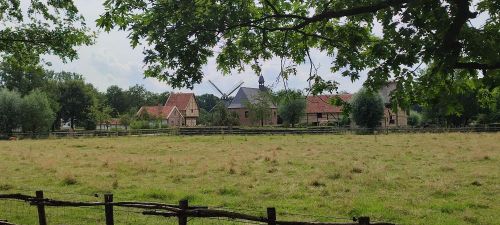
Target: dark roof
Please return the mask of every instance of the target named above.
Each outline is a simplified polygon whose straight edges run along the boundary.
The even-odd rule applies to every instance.
[[[191,98],[193,97],[194,99],[194,93],[171,93],[165,104],[165,106],[175,106],[180,110],[186,110],[187,107]]]
[[[329,99],[334,97],[336,95],[320,95],[316,96],[309,96],[307,97],[307,101],[306,112],[309,113],[339,113],[343,112],[342,107],[332,105],[329,103]],[[352,98],[353,94],[342,94],[338,95],[343,101],[348,101]]]
[[[245,104],[248,102],[255,104],[257,101],[257,97],[261,91],[260,89],[256,88],[241,87],[234,98],[229,105],[228,108],[246,108]],[[271,108],[276,108],[276,106],[275,105],[271,103]]]

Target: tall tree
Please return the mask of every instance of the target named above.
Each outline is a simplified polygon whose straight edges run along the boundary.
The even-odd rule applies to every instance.
[[[383,101],[380,95],[376,92],[371,91],[367,89],[361,89],[358,93],[357,92],[351,101],[351,111],[353,119],[357,125],[363,127],[373,129],[379,126],[380,122],[384,115],[384,106]]]
[[[256,73],[260,74],[262,62],[277,57],[293,64],[311,63],[310,79],[314,84],[311,90],[313,94],[337,89],[337,82],[325,79],[315,72],[316,64],[311,59],[311,50],[324,52],[332,58],[331,70],[354,80],[359,80],[361,71],[368,71],[366,84],[374,89],[383,85],[388,79],[396,78],[398,93],[393,100],[403,104],[416,75],[416,68],[429,65],[433,74],[441,73],[440,80],[451,76],[455,70],[496,70],[500,68],[500,22],[500,7],[497,0],[448,0],[436,1],[414,0],[374,0],[356,1],[346,0],[290,1],[286,0],[180,1],[112,0],[104,2],[105,11],[97,21],[98,25],[108,31],[114,28],[128,31],[132,46],[146,46],[144,61],[146,65],[145,76],[158,78],[176,87],[190,87],[202,81],[204,75],[202,69],[210,57],[216,56],[218,69],[227,74],[234,70],[242,71],[248,63]],[[484,24],[474,25],[470,22],[480,14],[486,18]],[[284,65],[282,71],[285,79],[290,74]]]
[[[75,80],[70,80],[62,83],[59,87],[60,96],[59,97],[59,102],[61,107],[60,114],[62,119],[71,123],[71,128],[75,129],[75,122],[82,123],[86,122],[89,118],[91,108],[94,103],[93,97],[88,88],[83,81]]]
[[[22,100],[20,94],[14,91],[10,91],[6,89],[0,89],[0,133],[10,135],[14,129],[19,128],[21,123],[21,110]]]
[[[112,116],[116,117],[121,113],[127,112],[129,108],[129,102],[123,89],[115,85],[109,86],[105,94],[107,103],[113,109]]]
[[[147,99],[151,94],[150,92],[146,90],[144,86],[136,84],[136,85],[129,87],[129,89],[124,93],[125,95],[126,101],[128,106],[126,110],[127,112],[131,110],[136,111],[141,107],[145,105]],[[119,112],[122,113],[124,112]]]
[[[53,123],[55,118],[55,114],[51,107],[49,100],[46,94],[38,90],[35,90],[29,94],[24,97],[22,101],[22,114],[21,112],[22,120],[21,122],[22,126],[23,132],[30,132],[34,133],[45,132],[49,131]]]

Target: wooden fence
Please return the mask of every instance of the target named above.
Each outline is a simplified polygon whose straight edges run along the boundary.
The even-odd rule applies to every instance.
[[[267,208],[267,216],[257,216],[236,212],[200,206],[190,206],[188,200],[182,200],[177,204],[169,204],[145,202],[113,202],[113,194],[104,194],[104,202],[77,202],[56,200],[45,198],[43,191],[36,191],[35,196],[19,194],[0,194],[0,200],[4,199],[13,200],[19,200],[24,201],[32,205],[37,207],[38,225],[47,225],[47,218],[45,210],[46,207],[84,207],[99,206],[103,207],[103,213],[105,217],[106,225],[114,225],[115,223],[113,210],[118,207],[141,209],[144,216],[171,217],[176,217],[179,225],[187,225],[190,218],[218,218],[236,220],[251,223],[255,223],[273,225],[371,225],[392,225],[394,224],[380,222],[374,223],[370,222],[370,217],[365,217],[353,218],[353,222],[344,223],[328,222],[310,222],[284,221],[277,219],[276,208]],[[0,218],[0,225],[14,225],[8,221],[7,218]]]
[[[68,132],[68,131],[44,133],[15,133],[12,135],[21,139],[26,138],[47,138],[51,137],[55,138],[70,137],[106,137],[129,136],[168,136],[183,135],[187,136],[194,135],[274,135],[297,134],[365,134],[374,132],[378,134],[401,133],[436,133],[459,132],[467,133],[480,132],[500,132],[500,126],[482,126],[480,127],[465,127],[447,128],[443,127],[421,128],[406,127],[380,128],[373,130],[358,128],[322,127],[294,128],[288,128],[272,127],[266,128],[230,127],[191,127],[154,129],[134,130],[105,131],[101,130],[89,131],[82,131]]]

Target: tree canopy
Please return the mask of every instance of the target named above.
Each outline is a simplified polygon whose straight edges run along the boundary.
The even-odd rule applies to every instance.
[[[77,59],[77,51],[76,47],[82,45],[89,45],[93,43],[94,34],[87,28],[84,18],[79,12],[72,0],[44,1],[35,0],[30,2],[25,8],[18,0],[0,0],[0,22],[2,25],[0,28],[0,60],[18,69],[27,70],[32,70],[40,65],[42,55],[55,55],[60,57],[63,61]]]
[[[421,66],[429,67],[431,76],[440,73],[436,78],[443,80],[451,76],[455,70],[482,70],[486,77],[489,72],[500,68],[500,7],[495,0],[480,0],[472,2],[467,0],[442,0],[438,1],[420,0],[367,0],[361,1],[339,0],[315,0],[295,1],[275,0],[187,1],[107,0],[104,4],[106,10],[97,21],[99,27],[109,30],[115,28],[128,31],[132,46],[145,45],[146,77],[155,77],[176,87],[190,87],[201,82],[204,75],[202,69],[209,57],[216,57],[218,69],[227,74],[234,70],[241,71],[248,65],[259,75],[262,62],[277,57],[294,64],[311,63],[310,79],[314,84],[311,89],[313,93],[337,90],[337,83],[333,80],[326,80],[314,71],[318,68],[309,55],[313,49],[319,50],[331,57],[330,69],[354,80],[359,79],[361,72],[367,71],[368,77],[366,84],[374,89],[393,77],[398,83],[398,92],[410,88]],[[473,25],[471,20],[480,16],[485,19],[484,23]],[[287,76],[297,71],[282,69],[282,74]]]

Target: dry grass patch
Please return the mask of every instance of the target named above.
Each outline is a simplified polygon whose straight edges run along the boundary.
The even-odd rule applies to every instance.
[[[455,134],[423,134],[363,136],[349,135],[250,136],[148,137],[135,137],[79,139],[29,140],[13,142],[0,142],[0,192],[34,194],[21,190],[32,189],[52,190],[47,197],[72,198],[56,192],[67,192],[88,194],[112,191],[119,200],[154,201],[175,203],[182,198],[190,199],[193,205],[222,206],[263,210],[269,206],[275,206],[278,210],[300,213],[304,210],[312,210],[316,215],[345,217],[367,215],[375,219],[403,224],[438,224],[442,225],[491,224],[500,210],[499,202],[500,170],[500,134]],[[5,213],[5,204],[0,204],[0,219],[9,218]],[[30,224],[30,221],[20,219],[19,224]],[[85,220],[93,216],[81,218],[82,223],[92,223]],[[299,219],[326,220],[320,217]],[[84,216],[70,213],[67,216]]]

